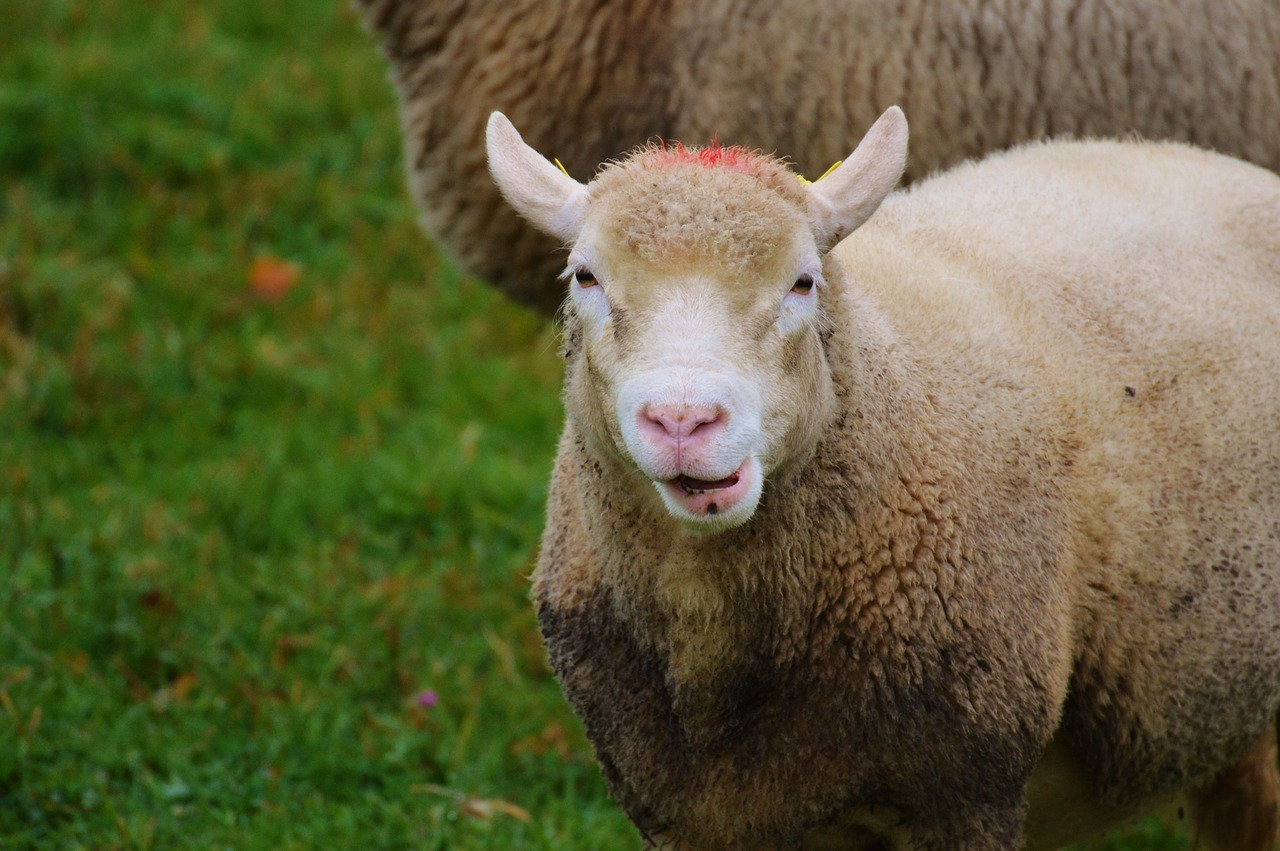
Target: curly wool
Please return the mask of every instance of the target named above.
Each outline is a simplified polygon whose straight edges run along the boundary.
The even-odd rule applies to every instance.
[[[872,219],[828,254],[824,269],[832,328],[823,345],[837,407],[808,458],[769,484],[755,516],[743,526],[710,536],[681,534],[619,454],[595,450],[590,343],[575,345],[566,370],[568,420],[553,477],[534,594],[552,665],[594,744],[612,793],[654,847],[771,848],[825,840],[853,848],[873,834],[905,849],[982,851],[1079,841],[1180,792],[1193,792],[1211,848],[1260,851],[1275,841],[1275,725],[1280,704],[1280,263],[1280,180],[1262,170],[1185,146],[1100,142],[1030,146],[923,182],[888,199]],[[676,195],[750,193],[700,169],[666,185]],[[624,186],[593,187],[593,204],[633,208]],[[1038,780],[1052,763],[1068,782]],[[610,169],[614,184],[646,174]]]
[[[494,108],[509,114],[535,148],[560,159],[576,177],[654,137],[700,141],[717,138],[790,156],[809,178],[822,173],[889,103],[899,103],[911,117],[915,131],[907,178],[917,178],[962,160],[1045,135],[1122,136],[1185,140],[1280,170],[1280,3],[1239,0],[1035,0],[1031,2],[968,0],[744,3],[682,0],[354,0],[387,56],[400,99],[410,179],[428,233],[466,269],[548,316],[561,304],[563,256],[554,241],[535,232],[508,210],[488,178],[483,155],[483,123]]]

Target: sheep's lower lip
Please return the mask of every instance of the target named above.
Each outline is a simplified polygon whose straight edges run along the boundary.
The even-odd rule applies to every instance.
[[[688,495],[703,492],[727,489],[737,484],[742,476],[736,471],[729,477],[717,480],[704,480],[685,475],[678,476],[674,481]]]
[[[670,507],[686,517],[702,519],[714,518],[737,506],[752,488],[752,476],[759,473],[752,473],[751,462],[749,458],[740,467],[725,478],[713,480],[684,475],[658,483],[660,488],[665,492]]]

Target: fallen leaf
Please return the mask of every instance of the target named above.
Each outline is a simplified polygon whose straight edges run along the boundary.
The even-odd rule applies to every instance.
[[[467,798],[461,805],[461,811],[465,815],[487,821],[497,814],[501,814],[525,823],[531,822],[531,815],[524,809],[510,802],[494,799]]]
[[[181,673],[173,682],[169,687],[175,700],[179,702],[184,702],[198,682],[197,676],[192,673]]]
[[[264,302],[274,303],[280,301],[294,286],[300,277],[301,271],[297,264],[269,255],[263,255],[254,260],[248,271],[248,284],[253,295]]]
[[[133,699],[140,702],[150,698],[151,692],[144,680],[124,662],[122,658],[117,656],[112,659],[113,666],[121,675]]]
[[[31,715],[29,721],[26,736],[28,738],[34,737],[40,726],[43,715],[43,711],[41,706],[36,706]]]
[[[478,422],[472,421],[466,426],[459,435],[459,448],[462,459],[469,462],[475,459],[477,447],[484,427]]]
[[[8,686],[21,684],[30,678],[33,673],[33,669],[29,666],[24,666],[4,675],[2,685],[7,687]]]
[[[411,787],[411,791],[436,795],[452,799],[457,805],[461,814],[468,817],[487,821],[497,815],[503,815],[525,823],[532,822],[532,816],[527,810],[513,803],[497,799],[483,799],[434,784],[422,784]]]
[[[88,670],[90,661],[88,655],[82,650],[75,650],[64,654],[61,657],[62,664],[75,675],[82,675]]]
[[[314,635],[306,634],[283,634],[277,638],[272,656],[272,666],[278,669],[282,668],[293,658],[297,651],[311,648],[317,645],[317,639]]]
[[[177,614],[178,609],[174,600],[164,592],[156,588],[152,588],[140,595],[140,601],[143,607],[163,617],[171,617]]]
[[[539,733],[526,736],[512,743],[510,747],[511,752],[515,754],[527,753],[537,756],[553,753],[562,759],[567,759],[572,755],[573,749],[569,741],[564,727],[557,723],[551,723]]]

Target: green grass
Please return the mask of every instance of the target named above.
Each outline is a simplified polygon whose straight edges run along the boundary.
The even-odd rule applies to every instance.
[[[344,3],[312,0],[100,0],[0,0],[0,496],[0,846],[7,848],[634,848],[637,835],[607,799],[589,750],[544,663],[527,595],[559,420],[559,369],[551,330],[452,268],[421,235],[404,188],[397,120],[382,62]],[[247,281],[256,259],[283,258],[301,271],[295,286],[277,302],[255,295]],[[1186,848],[1152,824],[1107,848]]]

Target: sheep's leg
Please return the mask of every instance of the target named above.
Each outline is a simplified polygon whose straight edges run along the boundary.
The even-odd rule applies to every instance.
[[[906,840],[895,846],[901,851],[1005,851],[1023,847],[1023,817],[1026,803],[1020,801],[1004,806],[989,805],[964,812],[963,819],[939,825],[903,825]]]
[[[1211,783],[1191,794],[1192,810],[1200,838],[1214,851],[1277,851],[1280,847],[1280,769],[1277,764],[1277,733],[1271,728],[1239,762],[1222,773]]]

